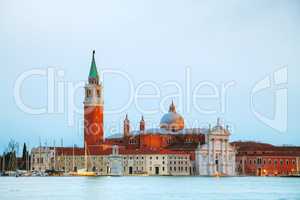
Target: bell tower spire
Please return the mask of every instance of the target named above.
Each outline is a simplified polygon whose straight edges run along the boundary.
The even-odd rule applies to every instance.
[[[88,80],[89,78],[89,83],[92,84],[99,84],[99,77],[96,65],[95,58],[95,50],[93,50],[92,60],[91,63],[89,75]]]
[[[123,128],[123,133],[124,137],[128,137],[130,133],[130,122],[128,118],[128,114],[126,114],[126,115],[123,125],[124,123]]]
[[[85,86],[84,112],[84,146],[90,147],[99,145],[103,143],[104,136],[103,123],[103,104],[102,87],[102,83],[99,84],[99,78],[96,65],[95,58],[95,51],[93,51],[92,60],[89,73],[88,82]]]
[[[145,123],[143,115],[142,116],[140,122],[140,131],[143,132],[145,131]]]

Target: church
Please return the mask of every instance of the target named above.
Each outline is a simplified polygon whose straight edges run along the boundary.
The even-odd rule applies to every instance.
[[[50,169],[61,170],[65,172],[72,172],[85,167],[89,170],[96,172],[100,175],[175,175],[197,175],[212,176],[216,175],[231,176],[235,176],[235,151],[229,142],[230,133],[228,127],[224,128],[218,119],[217,123],[214,127],[204,128],[186,128],[184,119],[177,111],[174,102],[170,103],[168,112],[163,115],[157,128],[147,129],[147,123],[143,116],[141,116],[139,130],[131,130],[130,120],[126,114],[123,124],[123,133],[119,135],[104,138],[103,93],[103,88],[97,69],[95,59],[95,51],[93,51],[92,60],[87,84],[85,86],[84,109],[84,135],[83,148],[73,147],[40,147],[32,149],[32,170],[43,170]],[[85,159],[87,152],[89,158],[87,162]]]

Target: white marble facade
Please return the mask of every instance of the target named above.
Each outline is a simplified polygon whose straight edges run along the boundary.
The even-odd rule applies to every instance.
[[[202,176],[213,176],[217,175],[228,176],[235,176],[235,149],[230,145],[229,140],[230,133],[227,127],[225,130],[220,124],[219,119],[217,124],[213,129],[209,128],[208,134],[205,135],[205,144],[199,145],[195,153],[196,158],[195,159],[196,170],[196,174]]]

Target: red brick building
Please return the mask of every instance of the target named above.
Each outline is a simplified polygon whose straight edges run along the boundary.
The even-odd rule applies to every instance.
[[[295,174],[300,172],[300,147],[288,146],[276,146],[269,144],[253,142],[233,142],[232,145],[234,145],[237,151],[236,160],[236,169],[238,174],[241,175],[266,176],[282,176]]]
[[[101,148],[103,150],[111,149],[112,145],[118,145],[122,152],[127,152],[122,149],[132,150],[134,149],[138,151],[160,151],[162,152],[166,150],[183,151],[191,154],[192,158],[197,145],[205,143],[205,133],[209,130],[197,128],[187,129],[184,126],[184,119],[180,114],[176,112],[176,108],[173,102],[171,104],[169,108],[169,112],[163,115],[160,123],[160,127],[156,129],[146,129],[147,124],[142,115],[140,123],[140,130],[135,131],[131,131],[130,122],[127,114],[124,120],[123,133],[114,137],[110,137],[104,138],[103,121],[103,102],[102,85],[99,78],[94,55],[95,55],[94,50],[89,74],[88,78],[88,82],[85,87],[84,112],[84,146],[88,148],[92,153],[96,148],[98,153],[101,153]]]

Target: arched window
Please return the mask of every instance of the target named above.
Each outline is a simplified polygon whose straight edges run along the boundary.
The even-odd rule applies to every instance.
[[[91,96],[91,91],[92,90],[88,89],[86,91],[86,96],[89,97]]]

